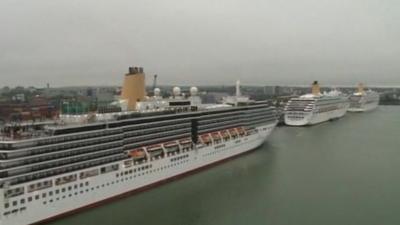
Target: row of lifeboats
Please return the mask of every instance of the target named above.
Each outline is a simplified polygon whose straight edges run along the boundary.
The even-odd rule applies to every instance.
[[[211,144],[213,140],[215,142],[219,142],[223,139],[226,141],[232,139],[230,138],[234,138],[234,139],[240,136],[244,136],[248,133],[247,132],[243,127],[239,127],[237,128],[233,128],[216,132],[213,132],[200,135],[201,140],[203,143],[204,144]]]
[[[180,140],[157,144],[139,148],[132,150],[128,151],[128,155],[135,160],[142,160],[147,158],[148,155],[151,159],[152,158],[158,157],[164,154],[164,149],[167,154],[179,151],[181,149],[185,150],[191,148],[192,142],[191,138],[186,138]],[[224,140],[226,141],[232,138],[235,139],[247,135],[247,130],[241,126],[236,128],[232,128],[220,131],[217,131],[200,135],[200,139],[203,144],[208,145],[212,143],[218,143]]]
[[[190,138],[185,138],[187,139],[183,139],[176,141],[172,141],[164,143],[158,144],[153,145],[136,149],[129,151],[128,154],[131,157],[135,160],[141,160],[146,158],[146,151],[151,159],[152,158],[160,156],[164,153],[164,148],[167,153],[170,153],[178,151],[182,148],[183,149],[188,149],[192,146],[192,142]]]

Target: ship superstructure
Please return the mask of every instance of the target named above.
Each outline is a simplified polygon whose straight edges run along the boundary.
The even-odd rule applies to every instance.
[[[101,114],[93,113],[82,115],[61,115],[58,121],[35,124],[6,124],[2,129],[0,144],[0,224],[9,225],[25,225],[53,219],[150,186],[252,150],[263,144],[276,125],[277,121],[275,109],[265,102],[241,101],[237,104],[202,104],[195,87],[191,88],[190,98],[182,97],[179,88],[174,88],[172,98],[162,99],[159,95],[159,90],[154,90],[155,96],[151,98],[144,97],[144,74],[142,68],[131,68],[125,78],[121,100],[117,102],[125,111]],[[137,89],[131,92],[130,88]]]
[[[314,81],[312,88],[312,93],[310,94],[302,95],[302,96],[290,99],[285,107],[284,112],[285,110],[284,120],[287,125],[294,126],[303,126],[316,124],[335,119],[339,118],[345,115],[347,110],[349,106],[348,98],[336,90],[326,93],[321,93],[319,85],[317,81]]]
[[[364,86],[361,82],[358,86],[358,91],[354,93],[349,97],[350,105],[349,109],[347,110],[350,112],[362,112],[369,111],[373,110],[377,108],[379,104],[380,97],[378,93],[374,91],[370,90],[364,91]]]

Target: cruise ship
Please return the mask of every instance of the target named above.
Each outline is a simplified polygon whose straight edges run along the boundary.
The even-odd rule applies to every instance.
[[[257,102],[242,96],[238,96],[240,83],[237,87],[237,96],[233,96],[218,104],[202,104],[196,87],[190,88],[190,95],[183,95],[179,87],[174,87],[172,97],[164,99],[160,96],[160,90],[155,88],[153,97],[147,97],[145,91],[145,76],[142,67],[131,67],[125,76],[120,99],[114,103],[120,107],[121,111],[102,113],[94,112],[78,115],[61,114],[57,120],[48,122],[8,124],[3,125],[0,136],[0,225],[21,225],[42,223],[117,199],[207,167],[255,149],[264,143],[277,124],[276,110],[266,102]]]
[[[373,110],[377,108],[379,104],[380,97],[378,93],[370,90],[364,91],[364,86],[361,82],[358,86],[358,91],[352,94],[349,99],[350,103],[350,107],[348,109],[349,112],[362,112],[369,111]]]
[[[312,86],[312,93],[293,98],[289,100],[284,109],[285,113],[284,118],[285,124],[292,126],[301,126],[312,125],[335,119],[342,117],[345,115],[349,106],[348,98],[338,91],[334,90],[327,93],[320,93],[320,87],[317,81],[315,81]]]

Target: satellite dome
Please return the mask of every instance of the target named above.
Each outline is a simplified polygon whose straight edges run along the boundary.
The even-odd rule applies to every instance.
[[[154,95],[156,96],[160,96],[161,91],[160,88],[155,88],[154,91]]]
[[[191,86],[190,91],[191,96],[196,96],[198,93],[198,88],[196,87],[192,87]]]
[[[178,87],[174,87],[173,90],[173,95],[175,96],[179,96],[181,93],[181,89]]]

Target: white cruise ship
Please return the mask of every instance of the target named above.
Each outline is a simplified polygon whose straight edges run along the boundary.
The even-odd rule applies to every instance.
[[[284,118],[285,124],[292,126],[303,126],[316,124],[335,119],[339,118],[344,116],[349,106],[348,98],[343,95],[339,92],[335,90],[328,93],[321,94],[319,85],[317,81],[314,81],[312,89],[312,93],[310,94],[303,95],[299,97],[290,99],[284,109],[285,113]]]
[[[379,104],[380,97],[378,93],[370,90],[364,91],[364,86],[361,82],[358,87],[358,91],[352,94],[349,99],[350,103],[350,107],[348,109],[349,112],[362,112],[369,111],[373,110],[377,108]]]
[[[131,194],[164,182],[250,151],[262,145],[275,127],[277,122],[276,111],[265,102],[244,101],[240,96],[231,104],[202,104],[197,94],[197,88],[191,88],[190,98],[184,97],[176,86],[173,97],[165,100],[158,96],[159,90],[155,90],[155,96],[150,98],[145,96],[144,72],[142,68],[131,67],[125,77],[121,98],[117,103],[121,108],[121,112],[101,113],[91,113],[84,115],[61,115],[59,120],[51,123],[23,124],[10,124],[3,126],[0,138],[0,225],[23,225],[45,222]]]

